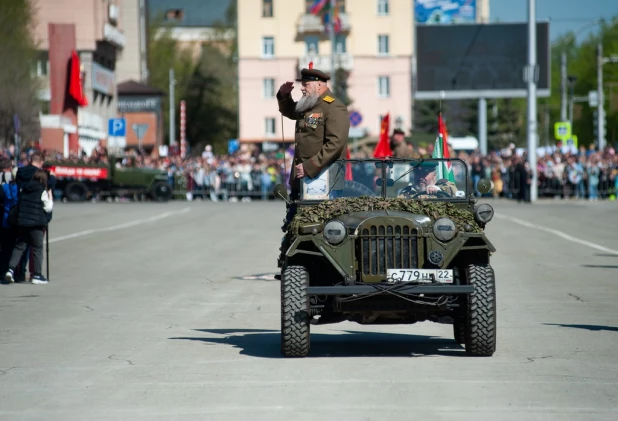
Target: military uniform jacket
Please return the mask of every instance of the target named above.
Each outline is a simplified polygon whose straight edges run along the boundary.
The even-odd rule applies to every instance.
[[[292,169],[291,180],[293,187],[296,175],[295,165],[302,164],[306,175],[312,178],[316,177],[322,170],[330,165],[336,160],[345,158],[345,154],[348,138],[350,123],[348,111],[342,102],[334,98],[332,93],[328,88],[319,98],[315,106],[311,109],[301,113],[295,111],[296,103],[291,96],[281,97],[277,94],[279,110],[284,116],[296,121],[295,134],[295,147],[294,164]]]

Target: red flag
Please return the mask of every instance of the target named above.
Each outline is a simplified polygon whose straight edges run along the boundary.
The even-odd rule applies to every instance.
[[[442,144],[443,158],[450,158],[449,146],[447,141],[448,137],[446,126],[442,118],[442,116],[440,112],[438,120],[439,128],[439,132],[442,136]],[[450,168],[452,163],[448,162],[447,164],[448,168]]]
[[[86,96],[84,95],[81,77],[81,74],[79,58],[75,50],[73,49],[71,59],[70,73],[69,86],[69,93],[77,102],[79,106],[84,106],[88,104]]]
[[[353,177],[351,163],[346,163],[345,178],[345,180],[353,181]],[[346,159],[350,160],[350,153],[349,148],[346,147]]]
[[[381,129],[379,141],[374,151],[374,158],[380,158],[392,156],[392,151],[390,147],[389,136],[389,114],[387,113],[383,118],[381,124]]]

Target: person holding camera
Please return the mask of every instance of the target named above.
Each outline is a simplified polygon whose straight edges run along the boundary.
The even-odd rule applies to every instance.
[[[45,233],[45,228],[49,222],[48,215],[52,212],[53,204],[51,190],[48,186],[48,172],[38,169],[33,175],[31,180],[21,187],[17,204],[11,211],[10,219],[13,226],[17,226],[17,240],[9,262],[9,268],[5,275],[5,280],[9,283],[14,283],[14,271],[27,248],[31,247],[34,273],[32,279],[32,284],[47,284],[48,280],[42,275],[43,251],[43,240]]]

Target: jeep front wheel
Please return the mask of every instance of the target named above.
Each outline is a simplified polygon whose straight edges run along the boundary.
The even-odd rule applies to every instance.
[[[485,264],[473,265],[466,267],[466,278],[468,285],[474,285],[475,291],[468,296],[466,312],[466,331],[465,346],[467,354],[478,356],[491,356],[495,352],[496,346],[496,333],[497,328],[496,317],[496,300],[495,277],[493,269],[490,265]]]
[[[307,288],[309,284],[309,275],[306,269],[301,266],[288,266],[283,272],[281,282],[281,351],[285,357],[304,357],[308,354],[310,347],[310,327],[309,323],[310,305],[309,298],[307,294]]]

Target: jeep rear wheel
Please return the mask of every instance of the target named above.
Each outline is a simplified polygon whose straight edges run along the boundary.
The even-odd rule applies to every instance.
[[[473,265],[466,267],[466,278],[468,285],[474,285],[475,291],[468,296],[466,311],[466,331],[465,346],[467,354],[478,356],[491,356],[495,352],[496,346],[496,333],[497,328],[496,317],[496,300],[495,277],[493,269],[490,265],[485,264]]]
[[[310,305],[309,298],[307,294],[307,288],[309,284],[309,275],[306,269],[301,266],[289,266],[283,272],[281,282],[281,348],[282,354],[286,357],[304,357],[308,354],[310,347],[310,330],[309,319]]]
[[[88,189],[84,183],[77,181],[73,181],[69,182],[65,188],[65,195],[68,201],[75,202],[81,202],[85,201],[87,197]]]
[[[172,195],[172,191],[171,187],[168,183],[161,181],[157,181],[153,186],[151,190],[151,195],[155,201],[164,202],[168,201]]]

